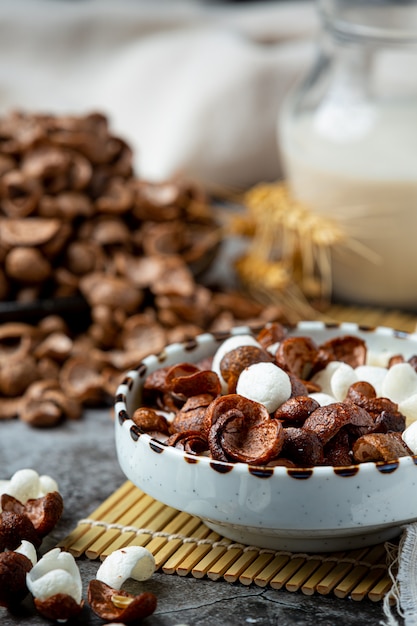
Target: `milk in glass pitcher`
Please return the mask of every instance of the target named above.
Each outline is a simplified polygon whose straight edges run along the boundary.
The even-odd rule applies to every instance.
[[[332,250],[332,286],[334,299],[338,301],[417,310],[417,2],[401,0],[317,0],[322,23],[322,29],[316,61],[310,71],[286,99],[279,121],[279,142],[287,180],[294,197],[319,214],[335,222],[344,234],[343,244]]]

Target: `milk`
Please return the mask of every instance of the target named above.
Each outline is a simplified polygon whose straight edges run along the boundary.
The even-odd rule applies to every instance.
[[[295,121],[284,114],[281,119],[279,139],[288,182],[295,197],[310,206],[316,213],[333,219],[347,236],[346,245],[337,247],[332,254],[334,298],[347,302],[416,309],[417,305],[417,105],[380,106],[376,109],[366,103],[353,103],[351,110],[338,108],[335,102],[325,102],[314,113],[299,115]]]

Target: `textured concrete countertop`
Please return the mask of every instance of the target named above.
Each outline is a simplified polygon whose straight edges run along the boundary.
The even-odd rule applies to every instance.
[[[30,467],[42,474],[49,474],[57,480],[64,499],[65,509],[62,519],[51,535],[46,538],[41,548],[41,554],[52,548],[74,528],[79,520],[88,516],[104,500],[125,481],[116,458],[113,437],[113,424],[109,409],[86,411],[82,419],[76,422],[68,421],[55,429],[36,430],[18,421],[0,423],[0,479],[8,479],[18,469]],[[141,622],[149,626],[174,626],[178,625],[199,626],[241,626],[252,624],[260,626],[334,626],[341,624],[348,626],[379,625],[383,619],[382,604],[365,601],[357,602],[315,595],[310,597],[302,594],[225,582],[157,573],[146,584],[146,589],[155,592],[158,598],[158,606],[154,615]],[[43,626],[49,623],[35,613],[30,597],[27,597],[18,615],[12,615],[0,607],[0,625],[7,626],[18,624],[22,626]],[[90,579],[94,578],[99,562],[83,558],[77,559],[84,583],[84,596]],[[94,615],[86,605],[75,624],[100,626],[104,622]]]

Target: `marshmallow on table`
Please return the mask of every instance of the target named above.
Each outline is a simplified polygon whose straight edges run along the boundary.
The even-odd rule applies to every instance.
[[[131,578],[137,581],[143,581],[149,579],[153,574],[155,570],[155,559],[151,552],[145,548],[140,546],[127,546],[111,553],[103,562],[97,571],[96,578],[114,589],[119,590],[127,579]]]
[[[4,493],[12,496],[24,504],[30,499],[35,499],[43,496],[50,492],[58,491],[58,486],[55,480],[49,476],[45,475],[39,475],[35,470],[26,468],[16,471],[13,475],[10,480],[6,480],[0,481],[0,495]]]
[[[22,540],[21,544],[13,551],[23,555],[27,557],[31,561],[33,566],[37,563],[37,553],[35,548],[33,544],[26,540]]]
[[[82,597],[82,584],[80,572],[74,558],[70,553],[62,551],[58,548],[54,548],[45,554],[34,566],[28,573],[26,578],[28,589],[36,599],[43,601],[59,593],[69,595],[80,605]]]

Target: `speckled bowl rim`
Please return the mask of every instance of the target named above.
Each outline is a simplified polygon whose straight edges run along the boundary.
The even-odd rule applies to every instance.
[[[196,346],[213,342],[219,344],[232,335],[254,333],[265,327],[265,325],[253,326],[239,326],[227,331],[203,333],[188,341],[169,344],[159,354],[150,354],[141,361],[136,368],[129,370],[116,390],[115,405],[115,416],[116,424],[121,426],[126,422],[130,422],[131,437],[136,440],[140,437],[143,443],[147,443],[151,449],[177,459],[186,459],[190,463],[202,463],[216,468],[226,475],[229,471],[245,473],[250,472],[258,475],[271,476],[291,476],[295,478],[308,478],[314,474],[325,478],[331,475],[350,476],[361,474],[366,476],[370,472],[388,475],[399,468],[417,464],[417,455],[406,456],[387,462],[367,462],[345,466],[314,466],[290,468],[283,466],[269,467],[238,462],[234,463],[213,460],[210,456],[189,454],[162,442],[142,431],[134,424],[127,411],[126,398],[137,379],[144,381],[149,372],[164,366],[164,362],[171,356],[175,356],[179,352],[183,354],[192,353]],[[291,326],[285,326],[289,333],[307,334],[311,332],[337,331],[337,335],[344,334],[356,334],[408,341],[414,341],[417,355],[417,333],[411,333],[384,326],[371,326],[348,322],[303,321]]]

